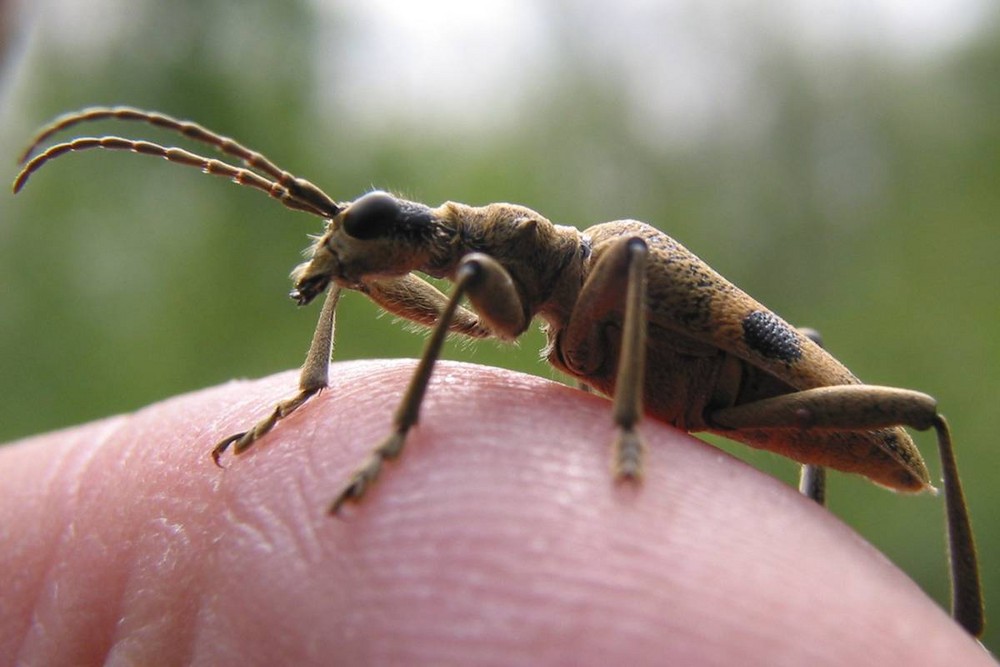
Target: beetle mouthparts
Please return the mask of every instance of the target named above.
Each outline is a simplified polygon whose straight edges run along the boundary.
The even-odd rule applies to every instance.
[[[322,276],[317,276],[312,278],[302,281],[289,293],[289,297],[293,299],[300,306],[307,305],[326,289],[330,282],[329,278]]]

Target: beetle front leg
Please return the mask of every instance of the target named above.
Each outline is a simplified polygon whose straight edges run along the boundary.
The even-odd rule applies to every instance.
[[[643,442],[636,428],[641,418],[646,356],[646,269],[648,249],[644,241],[637,237],[623,237],[612,244],[595,264],[583,286],[564,336],[563,353],[567,362],[583,376],[604,364],[601,328],[611,314],[622,310],[622,291],[625,291],[621,346],[618,357],[613,401],[613,417],[617,430],[613,453],[613,471],[618,480],[642,477]]]
[[[897,426],[907,426],[920,430],[934,429],[937,435],[945,497],[952,594],[952,617],[973,636],[981,636],[984,625],[984,610],[978,562],[968,509],[956,463],[950,431],[946,420],[937,412],[936,401],[926,394],[898,388],[864,385],[843,385],[823,387],[791,393],[715,411],[709,416],[712,423],[729,429],[752,428],[796,428],[826,430],[866,430]]]
[[[472,253],[464,258],[459,265],[454,280],[454,289],[436,323],[420,360],[393,418],[393,431],[375,447],[366,460],[355,471],[331,504],[330,512],[336,515],[345,502],[359,500],[377,478],[385,461],[397,457],[402,451],[407,433],[418,422],[419,412],[435,363],[439,357],[444,340],[451,329],[462,298],[467,296],[490,330],[501,338],[512,339],[524,331],[529,321],[510,275],[500,264],[488,256],[480,253]]]
[[[279,421],[292,413],[314,395],[328,386],[329,361],[332,355],[336,308],[341,294],[341,288],[335,284],[330,284],[305,361],[301,369],[298,393],[289,399],[279,402],[268,416],[257,423],[250,430],[232,435],[219,442],[213,449],[211,455],[217,466],[221,456],[232,444],[234,454],[240,454],[271,430]]]

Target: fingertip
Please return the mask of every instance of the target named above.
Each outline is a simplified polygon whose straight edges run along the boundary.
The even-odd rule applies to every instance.
[[[7,524],[11,531],[45,513],[60,513],[38,548],[63,565],[56,576],[36,568],[18,616],[41,654],[65,662],[67,653],[52,627],[82,645],[124,645],[121,628],[157,627],[132,657],[163,660],[176,645],[212,664],[244,655],[259,663],[321,664],[329,660],[473,664],[503,656],[511,662],[555,661],[597,664],[626,660],[633,664],[779,662],[822,664],[894,663],[969,658],[964,634],[900,572],[829,514],[791,489],[709,446],[647,418],[639,425],[646,440],[645,479],[623,491],[607,470],[614,430],[606,400],[536,378],[467,364],[442,363],[434,375],[421,416],[400,457],[388,463],[359,503],[330,504],[337,491],[391,428],[391,414],[413,370],[413,361],[335,364],[329,391],[311,400],[223,470],[207,465],[206,454],[221,435],[251,425],[296,386],[294,373],[227,385],[167,401],[130,416],[31,442],[77,458],[50,476],[45,488],[62,501],[21,504],[30,514]],[[73,591],[91,613],[65,621],[65,591]],[[24,554],[6,554],[3,572],[23,572]],[[47,636],[30,628],[33,618],[46,622]],[[33,450],[31,474],[45,475]]]

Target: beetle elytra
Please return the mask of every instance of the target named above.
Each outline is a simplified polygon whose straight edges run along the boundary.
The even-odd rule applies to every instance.
[[[127,107],[96,107],[62,116],[41,130],[22,158],[23,167],[13,184],[16,193],[43,164],[66,153],[99,148],[158,156],[263,191],[286,206],[324,218],[326,227],[307,252],[308,260],[293,270],[293,297],[301,306],[327,294],[300,378],[299,391],[250,428],[221,440],[211,453],[216,462],[228,448],[240,454],[327,385],[335,309],[342,289],[358,290],[391,313],[432,328],[425,351],[394,416],[392,432],[377,445],[335,496],[331,511],[362,497],[387,460],[398,456],[414,423],[444,339],[449,333],[514,340],[538,317],[545,323],[547,361],[585,386],[612,397],[617,436],[613,451],[615,475],[623,479],[641,476],[643,446],[637,427],[643,413],[689,431],[706,431],[787,456],[803,464],[802,491],[822,504],[825,467],[860,474],[890,489],[915,492],[931,489],[927,467],[904,427],[935,430],[942,462],[952,586],[952,616],[976,637],[983,631],[983,605],[973,537],[947,425],[930,396],[914,391],[865,384],[822,348],[815,333],[794,328],[732,284],[674,240],[649,225],[632,220],[603,223],[584,230],[554,224],[533,210],[513,204],[470,206],[449,201],[435,208],[375,190],[347,203],[338,203],[316,186],[277,167],[264,156],[192,122]],[[105,119],[145,122],[175,132],[243,162],[240,167],[174,147],[113,136],[85,137],[54,145],[32,158],[38,147],[54,133],[84,122]],[[454,286],[448,296],[415,273],[449,280]]]

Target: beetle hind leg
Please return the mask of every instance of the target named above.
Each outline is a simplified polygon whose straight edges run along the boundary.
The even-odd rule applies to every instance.
[[[975,637],[982,634],[984,622],[983,603],[977,558],[967,504],[962,490],[947,422],[937,411],[935,399],[925,394],[897,388],[862,385],[837,385],[804,390],[718,410],[711,414],[711,422],[726,429],[777,429],[821,436],[823,432],[859,432],[891,434],[886,428],[905,425],[920,430],[934,429],[937,434],[944,486],[952,593],[952,614],[954,619]],[[869,470],[855,470],[878,481],[902,490],[918,490],[929,487],[928,475],[915,447],[896,438],[881,440],[900,474],[898,478],[875,479]]]
[[[952,585],[952,615],[971,635],[978,637],[982,635],[985,623],[985,616],[977,556],[967,504],[961,485],[948,424],[943,415],[935,414],[932,425],[937,434],[945,498],[949,544],[949,556]]]
[[[800,472],[799,491],[804,495],[822,506],[826,505],[826,468],[820,465],[802,464]]]
[[[802,464],[800,472],[799,491],[804,495],[822,506],[826,506],[826,469],[820,465]],[[806,327],[800,327],[798,331],[822,348],[823,342],[821,334],[817,330]]]

